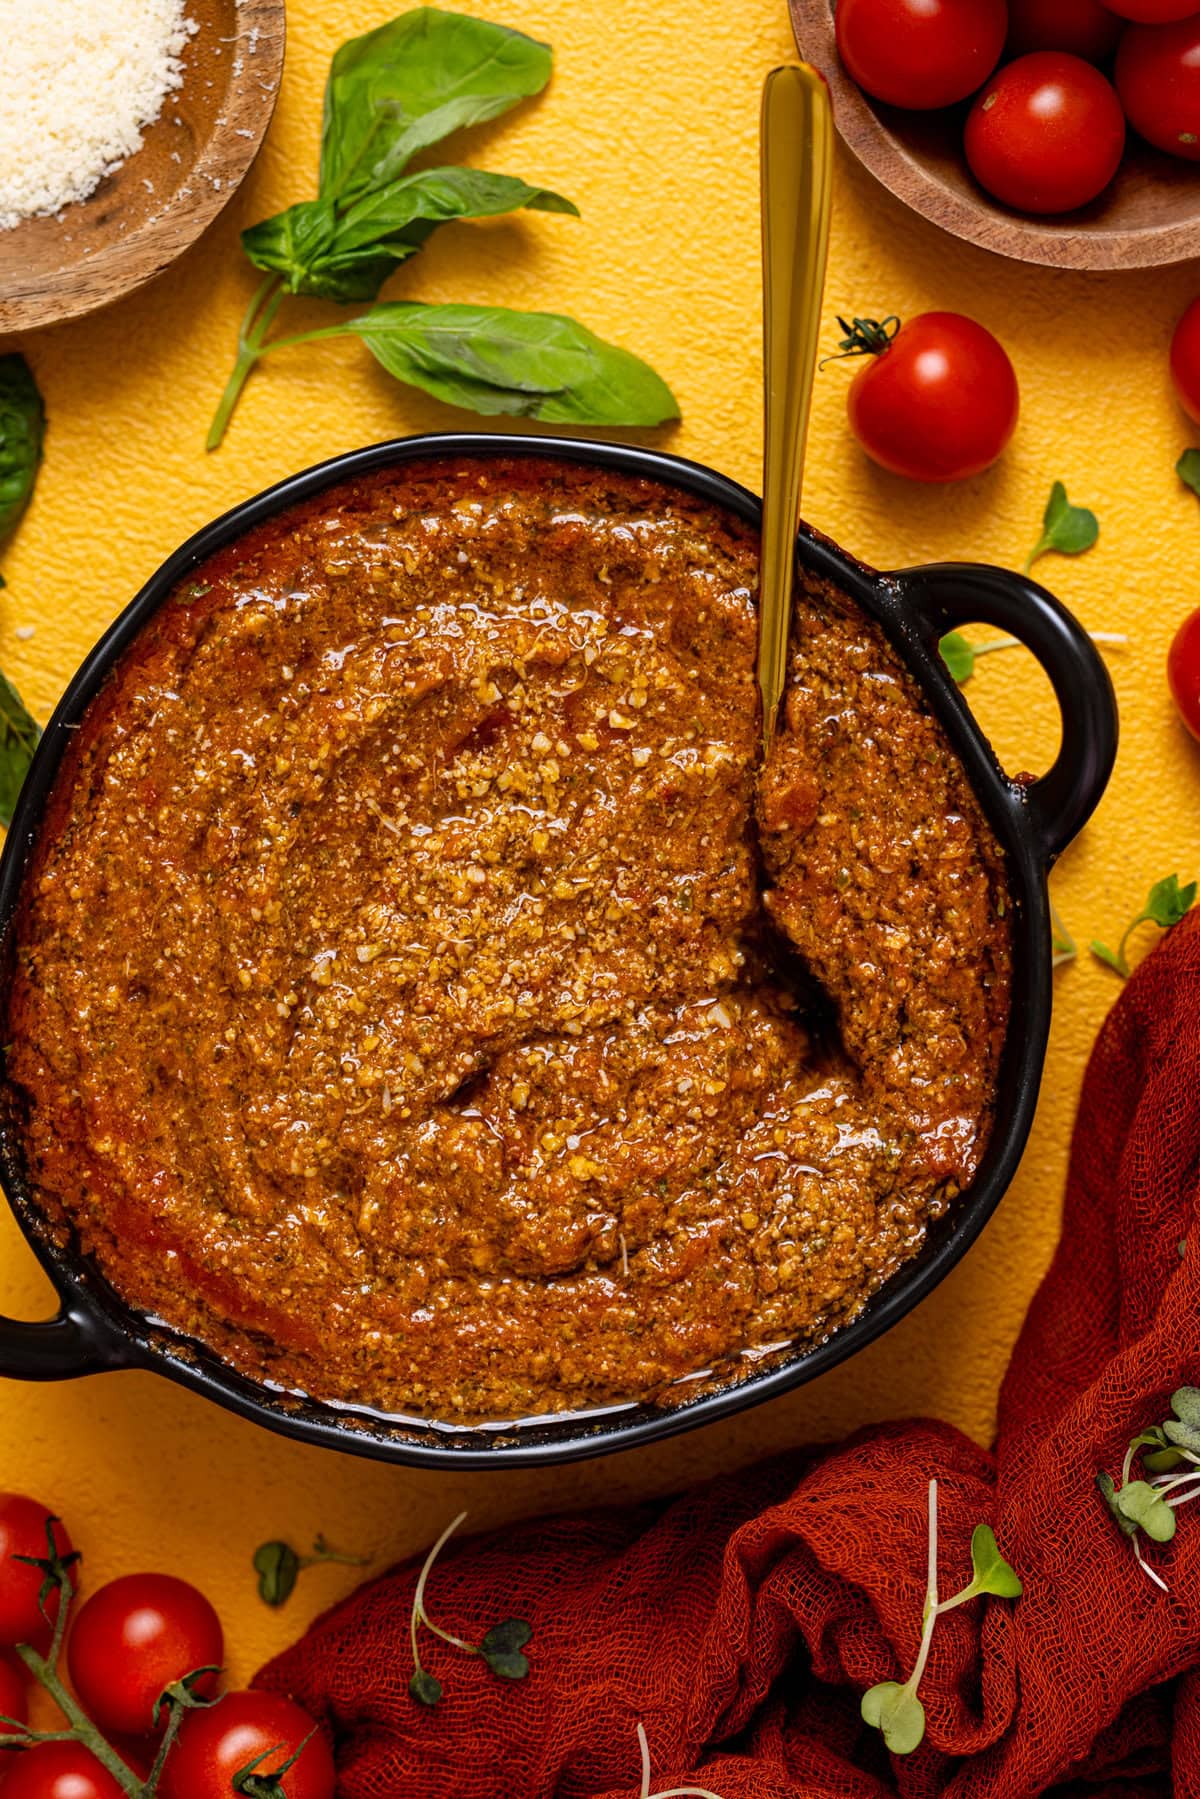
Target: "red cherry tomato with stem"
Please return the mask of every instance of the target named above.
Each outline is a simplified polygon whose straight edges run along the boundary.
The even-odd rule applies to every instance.
[[[85,1710],[102,1731],[129,1735],[144,1734],[154,1730],[154,1707],[168,1685],[201,1668],[220,1668],[225,1646],[221,1624],[212,1605],[193,1585],[172,1575],[148,1573],[129,1575],[110,1582],[90,1597],[74,1619],[68,1641],[68,1658],[71,1677]],[[217,1689],[217,1675],[209,1675],[196,1685],[201,1697],[211,1697]]]
[[[289,1799],[334,1799],[336,1777],[331,1752],[324,1738],[315,1729],[314,1720],[298,1706],[281,1696],[259,1691],[230,1692],[211,1708],[189,1712],[166,1762],[162,1787],[163,1799],[228,1799],[234,1777],[259,1756],[266,1756],[256,1771],[263,1775],[278,1772],[306,1739],[310,1739],[281,1780]]]
[[[1143,23],[1160,23],[1177,21],[1197,11],[1197,0],[1104,0],[1109,10],[1123,19]]]
[[[6,1776],[0,1776],[0,1791],[5,1799],[124,1799],[122,1787],[85,1747],[73,1742],[40,1744],[12,1755],[12,1767]]]
[[[1200,740],[1200,609],[1191,613],[1179,627],[1169,650],[1167,668],[1169,687],[1183,721],[1194,737]]]
[[[981,473],[999,457],[1015,430],[1019,413],[1019,390],[1012,363],[999,341],[986,328],[956,312],[933,312],[917,316],[903,325],[889,342],[882,334],[874,340],[878,353],[870,355],[854,379],[847,399],[851,427],[860,444],[877,463],[897,474],[925,482],[954,481]]]
[[[1122,22],[1099,0],[1008,0],[1009,28],[1007,51],[1012,57],[1043,50],[1063,51],[1093,62],[1103,61],[1115,51],[1122,29]]]
[[[0,1653],[0,1715],[22,1725],[28,1722],[28,1678],[24,1666],[15,1655],[6,1651]],[[0,1757],[0,1783],[3,1776],[4,1760]],[[0,1737],[5,1733],[6,1727],[0,1722]]]
[[[940,108],[964,100],[986,80],[1001,56],[1007,28],[1005,0],[840,0],[836,10],[837,44],[842,63],[858,85],[874,98],[904,108],[922,110]]]
[[[52,1631],[38,1604],[44,1574],[38,1568],[12,1558],[24,1556],[45,1560],[48,1555],[47,1520],[51,1516],[49,1508],[30,1497],[3,1491],[0,1495],[0,1648],[26,1643],[42,1652],[49,1644]],[[57,1521],[53,1527],[55,1545],[61,1557],[71,1554],[71,1543],[65,1528]],[[47,1600],[47,1611],[51,1620],[56,1616],[59,1596],[55,1591]]]
[[[987,84],[968,116],[964,141],[967,160],[976,179],[993,196],[1011,207],[1038,214],[1069,212],[1089,202],[1103,191],[1119,167],[1125,140],[1125,118],[1113,87],[1091,63],[1065,53],[1046,51],[1023,57],[1005,67]]]
[[[1180,318],[1173,337],[1170,353],[1170,369],[1177,396],[1184,410],[1195,422],[1200,423],[1200,296],[1189,305]]]
[[[1165,152],[1189,160],[1200,160],[1200,13],[1174,24],[1130,26],[1124,33],[1118,52],[1114,75],[1120,99],[1130,123],[1146,140]]]

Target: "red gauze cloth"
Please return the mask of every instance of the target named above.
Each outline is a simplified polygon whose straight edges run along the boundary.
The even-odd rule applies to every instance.
[[[1171,1587],[1169,1597],[1144,1577],[1092,1485],[1097,1468],[1118,1472],[1129,1437],[1167,1414],[1170,1391],[1200,1378],[1200,916],[1192,914],[1141,967],[1103,1028],[1088,1069],[1073,1146],[1061,1244],[1026,1321],[1003,1386],[994,1456],[943,1423],[919,1421],[868,1429],[832,1450],[793,1454],[661,1503],[536,1521],[446,1548],[432,1574],[426,1603],[441,1626],[477,1641],[488,1625],[513,1614],[533,1623],[530,1676],[510,1684],[423,1633],[423,1662],[445,1682],[445,1699],[431,1712],[409,1698],[408,1622],[416,1566],[410,1562],[365,1585],[261,1673],[264,1685],[291,1693],[332,1730],[342,1799],[636,1799],[640,1782],[636,1723],[648,1731],[655,1790],[699,1784],[728,1799],[870,1799],[890,1793],[1019,1799],[1034,1794],[1200,1797],[1200,1508],[1180,1511],[1176,1541],[1147,1553]],[[863,1689],[912,1670],[921,1629],[927,1554],[927,1482],[940,1480],[940,1590],[945,1597],[968,1581],[972,1527],[988,1520],[1026,1587],[1016,1603],[986,1597],[940,1618],[921,1691],[928,1731],[917,1752],[894,1760],[858,1714]]]

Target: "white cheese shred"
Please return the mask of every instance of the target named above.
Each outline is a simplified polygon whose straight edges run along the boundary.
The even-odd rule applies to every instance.
[[[9,230],[26,217],[57,213],[68,204],[85,198],[140,146],[143,130],[158,116],[167,95],[179,87],[183,78],[182,55],[196,27],[185,15],[185,0],[0,0],[0,43],[3,47],[3,104],[0,108],[0,230]]]

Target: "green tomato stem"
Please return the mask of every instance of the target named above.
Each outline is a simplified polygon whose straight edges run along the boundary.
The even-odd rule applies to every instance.
[[[154,1787],[142,1781],[107,1742],[60,1680],[48,1657],[44,1658],[26,1645],[19,1645],[16,1652],[34,1677],[50,1695],[71,1726],[70,1732],[55,1734],[53,1740],[75,1740],[88,1749],[113,1777],[129,1799],[148,1799],[154,1792]],[[60,1611],[65,1611],[69,1586],[67,1582]],[[36,1734],[32,1740],[42,1740]]]

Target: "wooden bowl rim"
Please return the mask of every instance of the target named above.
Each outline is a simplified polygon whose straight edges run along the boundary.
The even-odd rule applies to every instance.
[[[189,248],[228,205],[254,162],[272,120],[280,89],[286,34],[286,0],[235,0],[236,37],[226,98],[219,124],[205,141],[193,166],[189,193],[173,197],[163,212],[86,256],[87,281],[72,288],[60,270],[57,280],[38,276],[45,284],[6,294],[0,286],[0,331],[32,330],[80,317],[109,305],[154,278]],[[216,184],[210,175],[218,162],[220,178]]]
[[[994,210],[986,199],[964,199],[932,174],[919,156],[896,138],[865,95],[843,70],[837,53],[831,0],[788,0],[793,32],[800,55],[817,67],[828,82],[833,100],[835,125],[848,149],[895,198],[949,234],[1011,259],[1049,266],[1096,271],[1166,266],[1200,256],[1200,168],[1197,164],[1197,213],[1192,219],[1134,229],[1096,225],[1076,230],[1061,220],[1044,222],[1012,212]],[[905,171],[904,191],[893,185],[899,169]]]

